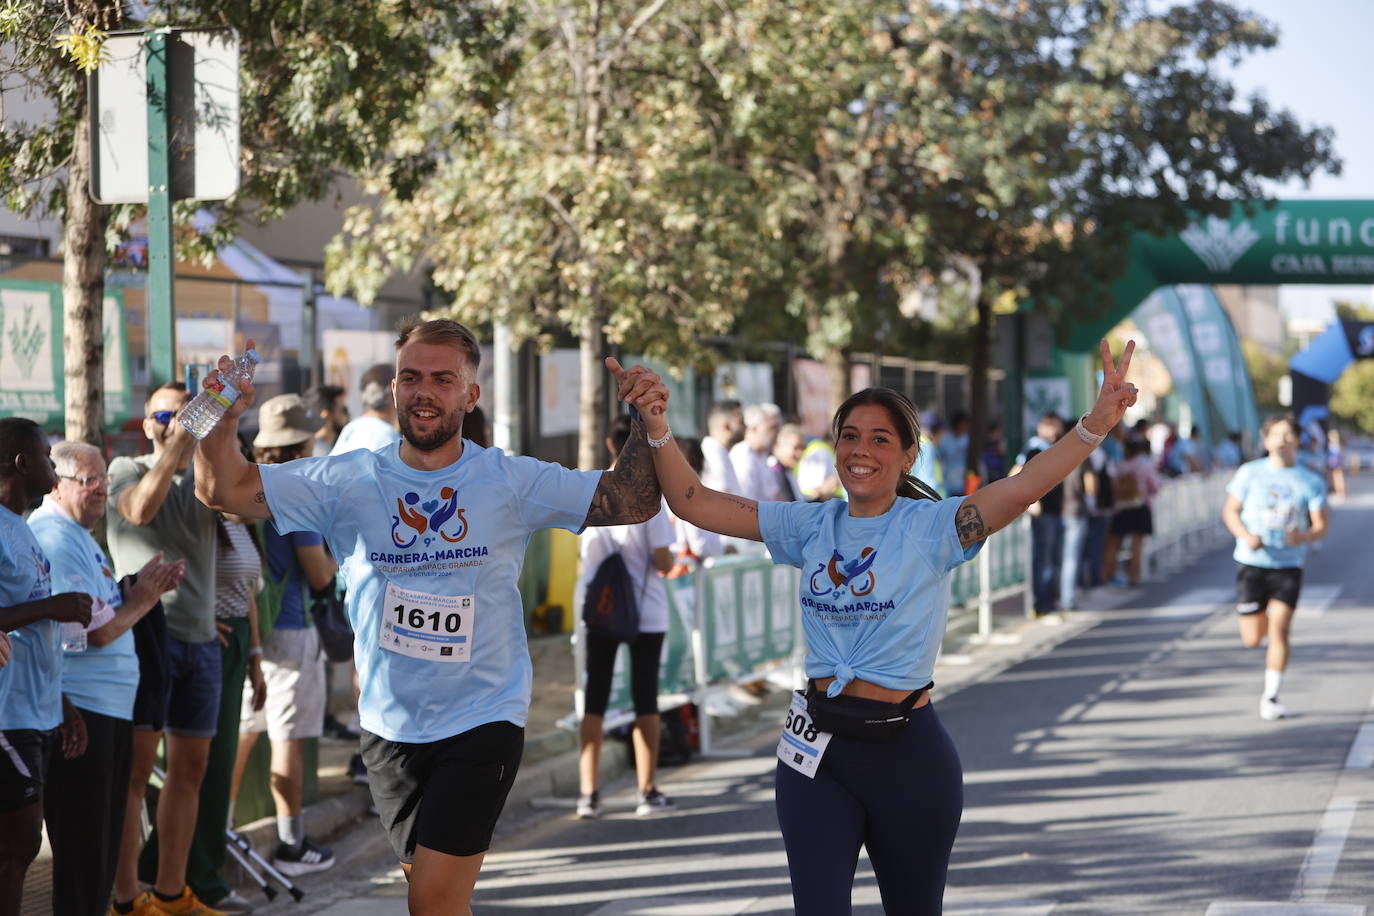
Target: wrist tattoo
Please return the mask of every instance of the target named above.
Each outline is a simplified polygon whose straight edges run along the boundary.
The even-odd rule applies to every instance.
[[[260,504],[265,502],[265,491],[260,490],[254,495],[255,502]]]

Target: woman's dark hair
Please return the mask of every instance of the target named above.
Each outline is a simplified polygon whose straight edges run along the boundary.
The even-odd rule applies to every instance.
[[[837,444],[840,440],[840,432],[850,414],[856,407],[872,405],[882,408],[891,416],[903,450],[915,447],[919,455],[921,429],[918,413],[912,402],[901,393],[888,388],[872,387],[857,392],[844,401],[837,410],[832,421],[832,438]],[[896,490],[897,496],[915,499],[941,500],[939,494],[928,485],[909,473],[901,473]]]
[[[1148,439],[1138,436],[1132,435],[1127,438],[1124,447],[1124,457],[1129,460],[1141,455],[1149,455],[1151,452],[1151,447]]]

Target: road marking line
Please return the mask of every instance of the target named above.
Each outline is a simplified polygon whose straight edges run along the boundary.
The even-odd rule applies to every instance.
[[[1374,764],[1374,723],[1368,723],[1361,726],[1351,746],[1345,765],[1346,769],[1367,768]]]
[[[1334,877],[1345,843],[1359,804],[1359,798],[1350,796],[1340,796],[1333,799],[1326,810],[1299,874],[1292,897],[1294,901],[1319,903],[1323,901]]]
[[[1270,903],[1258,902],[1218,902],[1210,905],[1203,916],[1366,916],[1366,907],[1362,905],[1332,904]]]

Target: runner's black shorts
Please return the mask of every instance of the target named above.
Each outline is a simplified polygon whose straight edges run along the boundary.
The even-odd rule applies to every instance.
[[[367,769],[372,797],[395,855],[403,864],[412,862],[417,844],[453,856],[472,856],[488,850],[494,829],[516,775],[523,750],[524,728],[504,721],[485,724],[447,739],[418,744],[389,741],[363,730],[359,747]]]
[[[1237,612],[1243,615],[1257,613],[1266,608],[1270,600],[1276,600],[1296,609],[1302,582],[1302,568],[1261,568],[1238,563],[1237,582]]]
[[[57,750],[58,728],[48,730],[14,729],[0,731],[0,813],[8,813],[42,801],[48,766]]]

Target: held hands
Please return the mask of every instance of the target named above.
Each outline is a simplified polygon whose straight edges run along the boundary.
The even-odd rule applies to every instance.
[[[615,358],[607,357],[604,363],[618,383],[617,399],[636,407],[644,419],[648,435],[652,438],[660,438],[668,429],[666,413],[669,394],[659,375],[644,367],[637,365],[625,370]]]
[[[1120,422],[1125,410],[1136,403],[1137,388],[1125,380],[1135,346],[1134,339],[1127,342],[1120,365],[1115,366],[1108,343],[1105,339],[1100,342],[1104,371],[1103,384],[1097,400],[1087,417],[1083,427],[1092,435],[1105,435]]]
[[[55,621],[66,623],[79,623],[86,627],[90,623],[93,604],[92,598],[89,594],[76,592],[66,592],[50,596],[47,617]]]

